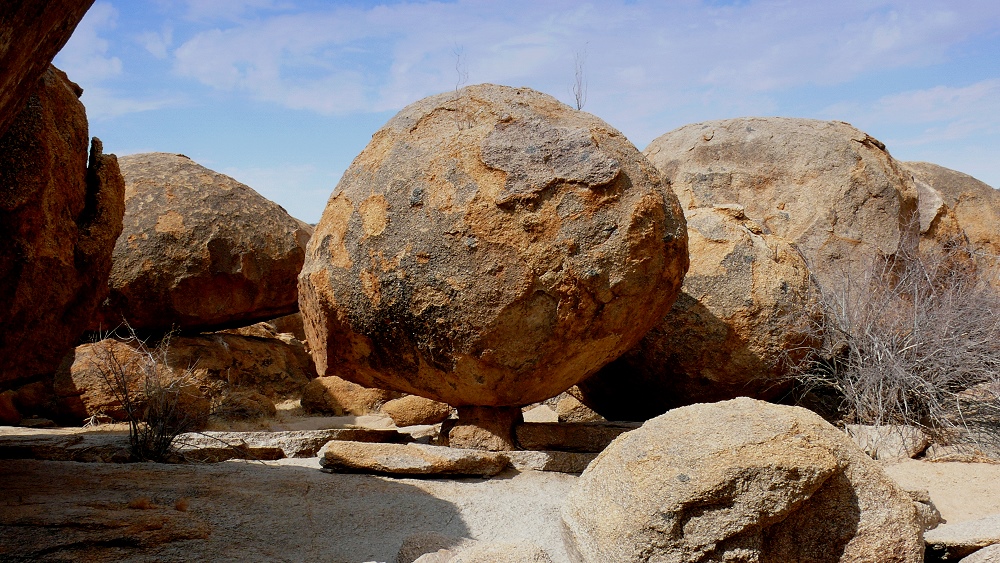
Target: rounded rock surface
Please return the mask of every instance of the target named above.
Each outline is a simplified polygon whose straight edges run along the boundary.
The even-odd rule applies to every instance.
[[[864,272],[874,259],[917,250],[918,239],[917,194],[911,179],[890,156],[882,143],[845,122],[775,117],[750,117],[691,124],[667,133],[651,142],[643,152],[671,184],[685,210],[722,204],[741,204],[749,218],[798,247],[823,291],[839,289],[848,275]]]
[[[577,386],[584,403],[609,420],[645,420],[684,405],[730,399],[740,396],[771,400],[787,389],[793,365],[802,360],[806,350],[819,346],[816,328],[819,316],[818,293],[807,266],[797,250],[778,236],[765,234],[759,225],[745,217],[741,206],[731,205],[686,210],[691,262],[680,296],[669,313],[629,352]]]
[[[526,89],[481,84],[427,98],[405,108],[381,129],[349,168],[329,201],[311,242],[299,281],[300,304],[310,345],[320,374],[336,374],[370,387],[389,388],[457,405],[505,406],[524,405],[554,396],[629,349],[671,307],[687,268],[686,229],[676,198],[663,185],[654,167],[617,131],[590,114],[578,112],[548,96]]]
[[[924,549],[920,525],[911,498],[841,432],[806,409],[741,398],[725,402],[693,405],[673,410],[616,439],[588,466],[572,489],[563,508],[564,538],[573,560],[583,562],[636,561],[700,562],[704,561],[815,562],[923,562]]]
[[[112,249],[122,228],[124,184],[114,155],[103,155],[100,140],[89,140],[85,109],[79,98],[82,90],[55,67],[49,66],[41,78],[33,83],[33,92],[4,134],[0,136],[0,248],[0,390],[44,377],[51,385],[51,376],[64,356],[71,351],[107,293],[107,282],[112,260]]]
[[[285,210],[240,182],[206,168],[180,154],[148,153],[125,156],[119,159],[126,186],[124,230],[115,247],[110,283],[111,293],[99,329],[114,329],[124,318],[133,329],[141,331],[206,330],[247,325],[298,311],[296,282],[312,227],[288,215]]]

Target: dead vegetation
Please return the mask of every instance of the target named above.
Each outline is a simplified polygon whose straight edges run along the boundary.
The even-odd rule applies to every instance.
[[[980,450],[1000,446],[1000,292],[977,272],[963,245],[952,245],[945,253],[895,257],[878,261],[861,276],[845,276],[837,289],[824,291],[820,301],[824,313],[812,328],[823,344],[796,366],[797,395],[802,403],[841,423],[917,426],[941,444],[971,445]]]

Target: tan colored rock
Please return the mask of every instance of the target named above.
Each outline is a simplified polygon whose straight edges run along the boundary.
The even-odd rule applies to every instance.
[[[936,528],[942,521],[942,517],[940,512],[930,497],[929,492],[924,489],[907,489],[906,491],[913,502],[918,515],[918,521],[925,532]]]
[[[501,453],[422,444],[393,444],[338,441],[330,441],[319,452],[321,466],[329,470],[343,472],[360,472],[393,475],[461,475],[494,476],[508,465],[508,459]]]
[[[253,390],[238,389],[224,394],[219,403],[214,409],[213,414],[227,420],[249,420],[274,417],[277,411],[274,402],[265,395]]]
[[[741,204],[747,216],[800,250],[822,289],[831,290],[843,284],[845,273],[864,271],[875,258],[915,251],[918,243],[917,193],[908,174],[904,173],[879,141],[846,123],[775,117],[765,118],[750,117],[706,122],[684,126],[655,139],[643,152],[671,184],[685,210],[723,204]]]
[[[971,554],[982,548],[996,544],[1000,544],[1000,513],[985,518],[952,524],[945,523],[926,533],[925,540],[931,551],[939,555],[946,555],[941,559],[947,561],[956,560]]]
[[[195,433],[185,433],[177,436],[174,441],[175,445],[183,444],[192,448],[202,448],[227,444],[241,444],[253,449],[277,448],[283,452],[284,457],[295,458],[309,458],[316,457],[317,453],[326,443],[335,440],[360,442],[405,443],[411,441],[410,436],[393,430],[362,428],[334,428],[321,430],[277,431],[236,432],[226,431],[206,431]]]
[[[448,445],[457,448],[495,451],[518,450],[515,436],[515,428],[522,420],[521,408],[514,407],[493,407],[461,406],[457,409],[458,418],[451,427],[441,429],[448,436]]]
[[[291,334],[297,339],[306,343],[306,338],[301,313],[296,312],[292,314],[272,319],[270,322],[278,333],[286,333]]]
[[[396,557],[395,563],[413,563],[420,561],[434,561],[430,558],[422,560],[422,556],[444,551],[448,552],[441,561],[445,563],[453,554],[478,542],[469,538],[448,536],[437,532],[426,532],[412,535],[405,538]]]
[[[450,416],[452,410],[449,405],[414,395],[408,395],[387,401],[381,408],[381,412],[389,416],[398,427],[433,424],[441,422]]]
[[[881,460],[894,460],[914,458],[923,452],[930,444],[929,437],[920,429],[912,426],[892,425],[875,426],[865,425],[846,425],[845,430],[854,443],[874,459]]]
[[[670,308],[687,267],[686,228],[675,197],[664,188],[656,171],[620,133],[600,120],[532,90],[484,84],[426,98],[403,109],[380,130],[347,171],[327,205],[309,247],[300,280],[300,304],[307,334],[320,374],[334,373],[367,386],[394,389],[454,405],[521,406],[554,396],[631,347]]]
[[[327,376],[314,379],[303,390],[301,404],[307,413],[319,413],[337,416],[359,416],[377,412],[386,402],[399,397],[399,393],[382,389],[368,388],[335,376]]]
[[[567,547],[576,561],[685,561],[730,560],[772,562],[802,561],[883,562],[923,562],[921,530],[911,498],[841,432],[808,410],[741,398],[730,401],[679,408],[646,422],[640,429],[621,435],[586,469],[573,488],[562,511]]]
[[[94,0],[20,0],[0,3],[0,27],[4,32],[0,39],[0,110],[0,136],[4,133],[24,107],[25,101],[32,92],[36,81],[43,75],[55,56],[70,38],[74,30],[92,4]]]
[[[220,333],[195,336],[173,337],[168,341],[166,354],[159,351],[145,358],[135,341],[127,342],[111,339],[77,347],[71,361],[63,363],[55,376],[55,389],[62,402],[65,415],[78,421],[100,413],[121,421],[124,414],[120,409],[120,404],[107,387],[102,371],[117,362],[128,367],[134,378],[140,377],[142,366],[151,360],[167,367],[173,378],[188,378],[205,388],[209,398],[222,402],[229,393],[249,392],[262,394],[271,407],[258,401],[257,413],[261,414],[274,413],[273,399],[298,398],[315,374],[311,359],[301,343],[287,334],[268,339]]]
[[[992,281],[995,286],[1000,286],[1000,192],[988,185],[968,175],[934,164],[923,162],[904,162],[902,167],[912,175],[918,188],[929,194],[927,207],[934,205],[937,197],[942,201],[936,206],[940,208],[938,221],[942,225],[931,224],[934,229],[923,238],[933,236],[946,242],[957,240],[962,244],[967,240],[980,273]],[[922,212],[921,219],[921,228],[923,231],[925,220]],[[931,221],[938,216],[927,213]]]
[[[126,184],[124,230],[115,247],[109,303],[100,322],[104,330],[118,326],[122,318],[139,331],[200,330],[241,326],[295,312],[297,308],[296,280],[312,228],[288,215],[285,210],[234,179],[201,166],[183,155],[149,153],[126,156],[120,160]]]
[[[1000,543],[977,550],[961,560],[964,563],[1000,563]]]
[[[578,385],[583,402],[609,420],[646,420],[673,408],[700,402],[713,402],[743,396],[771,400],[787,390],[793,367],[804,358],[807,349],[821,346],[816,328],[819,316],[818,293],[802,255],[781,237],[764,233],[762,226],[747,218],[740,204],[721,204],[711,208],[690,208],[686,210],[691,263],[680,296],[669,313],[630,351]]]
[[[85,110],[78,98],[82,91],[60,71],[50,66],[39,80],[31,82],[32,95],[20,105],[20,112],[0,140],[0,240],[0,343],[0,389],[17,387],[19,382],[44,377],[51,385],[51,376],[63,358],[71,350],[107,293],[107,278],[111,265],[111,249],[121,230],[123,182],[114,155],[103,155],[100,140],[89,141]]]
[[[508,451],[503,453],[508,457],[511,466],[518,471],[546,471],[564,473],[581,473],[597,457],[597,453],[587,453],[560,451]]]
[[[477,542],[471,546],[461,550],[448,561],[448,563],[552,563],[551,558],[541,549],[537,546],[526,542],[512,543],[490,542]]]
[[[556,406],[556,410],[558,422],[570,423],[604,422],[606,419],[585,405],[573,395],[568,393],[563,393]]]

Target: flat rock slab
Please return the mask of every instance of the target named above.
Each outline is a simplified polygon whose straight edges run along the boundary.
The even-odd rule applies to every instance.
[[[513,468],[519,471],[549,471],[565,473],[582,473],[598,454],[594,453],[551,451],[509,451],[504,453]]]
[[[1000,563],[1000,544],[996,544],[981,549],[962,559],[962,563]]]
[[[846,432],[851,439],[873,459],[884,460],[889,460],[913,458],[923,452],[929,446],[929,438],[921,429],[912,426],[892,425],[879,426],[863,425],[846,425]]]
[[[584,452],[600,452],[622,433],[638,428],[641,423],[610,422],[606,423],[526,423],[518,425],[515,430],[518,442],[525,450],[546,450]]]
[[[555,563],[569,563],[561,539],[559,509],[576,476],[544,472],[503,473],[502,478],[404,479],[357,474],[325,474],[317,468],[302,467],[316,458],[259,463],[230,461],[218,464],[87,464],[25,460],[0,460],[4,500],[0,505],[0,561],[222,561],[271,562],[276,561],[393,562],[406,537],[432,531],[450,537],[507,543],[531,542],[543,548]],[[163,523],[161,530],[127,526],[111,530],[117,537],[137,539],[136,543],[99,543],[110,535],[106,531],[79,527],[85,514],[88,522]]]
[[[343,441],[331,441],[319,451],[321,465],[328,470],[338,472],[356,472],[392,475],[450,475],[493,476],[506,468],[510,460],[502,453],[419,444],[392,444]]]
[[[955,560],[970,554],[984,547],[1000,543],[1000,514],[996,514],[981,519],[952,524],[943,524],[925,533],[925,541],[934,554],[947,555],[947,560]]]
[[[173,444],[182,451],[190,449],[207,448],[243,445],[253,448],[277,448],[283,451],[285,457],[303,458],[314,457],[326,443],[336,440],[362,442],[404,443],[412,440],[410,435],[393,430],[362,428],[337,428],[320,430],[265,432],[222,432],[212,431],[197,433],[189,433],[178,435]]]
[[[57,461],[94,462],[125,462],[129,460],[128,443],[128,435],[104,433],[85,434],[76,432],[53,429],[30,430],[24,429],[15,434],[0,434],[0,459],[29,459]]]
[[[951,524],[981,519],[1000,512],[1000,465],[984,463],[933,462],[918,460],[905,460],[901,462],[884,464],[883,468],[888,475],[906,490],[926,490],[931,500],[939,511],[944,522]]]

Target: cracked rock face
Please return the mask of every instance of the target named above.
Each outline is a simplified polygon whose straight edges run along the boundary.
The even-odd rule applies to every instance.
[[[423,99],[401,111],[381,129],[349,168],[330,199],[310,245],[299,281],[300,305],[319,374],[335,374],[369,387],[393,389],[457,405],[505,406],[529,404],[558,394],[627,350],[658,321],[674,301],[688,264],[685,221],[675,198],[661,183],[659,174],[620,133],[592,115],[576,111],[546,95],[526,89],[481,85]]]
[[[0,136],[0,268],[0,391],[21,381],[41,377],[48,382],[63,356],[72,349],[107,292],[107,281],[111,263],[111,251],[122,228],[124,184],[114,155],[103,155],[100,140],[90,142],[84,105],[78,100],[82,90],[55,67],[49,66],[5,133]]]
[[[774,117],[730,119],[687,125],[655,139],[643,152],[671,184],[685,210],[733,203],[743,205],[747,216],[796,246],[806,260],[820,287],[826,290],[840,286],[846,273],[857,273],[869,266],[872,259],[916,250],[919,230],[916,190],[911,179],[885,149],[882,143],[846,123]]]
[[[206,330],[247,325],[297,311],[296,281],[311,228],[242,183],[203,167],[181,154],[149,153],[121,157],[120,162],[126,185],[124,230],[115,247],[109,302],[102,321],[104,330],[118,326],[123,317],[136,331],[165,331],[174,327],[184,330]]]
[[[572,489],[562,511],[564,538],[572,560],[581,562],[638,561],[703,562],[707,561],[812,562],[923,562],[922,526],[909,496],[839,430],[806,409],[741,398],[725,402],[693,405],[673,410],[616,439],[588,466]]]

